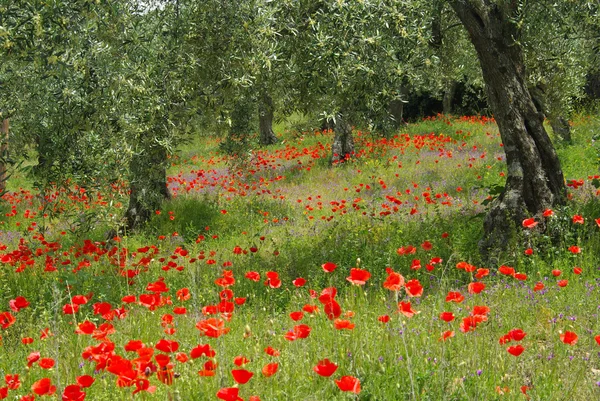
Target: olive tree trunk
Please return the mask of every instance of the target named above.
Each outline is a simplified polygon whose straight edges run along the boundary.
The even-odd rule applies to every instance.
[[[4,119],[0,128],[0,196],[3,195],[6,190],[7,171],[8,155],[9,124],[9,119]]]
[[[134,230],[143,226],[150,218],[155,211],[160,209],[161,203],[165,200],[170,199],[171,195],[168,189],[166,175],[166,167],[167,153],[165,148],[161,145],[157,143],[153,143],[147,146],[140,152],[134,154],[130,164],[130,172],[131,176],[130,187],[130,198],[128,208],[125,214],[126,226],[127,230]]]
[[[271,145],[279,142],[278,139],[274,133],[272,128],[274,115],[274,106],[272,98],[268,93],[264,92],[261,97],[260,101],[258,102],[259,122],[259,141],[261,145]]]
[[[334,128],[334,139],[332,147],[332,156],[331,163],[334,164],[342,162],[353,155],[354,151],[354,143],[352,133],[352,127],[350,124],[342,114],[338,114],[335,121]]]
[[[488,94],[488,100],[499,128],[505,152],[508,171],[505,187],[501,194],[492,204],[484,224],[484,237],[480,243],[482,254],[487,258],[495,251],[505,248],[514,232],[514,226],[520,228],[522,220],[528,217],[539,216],[545,209],[564,203],[566,199],[566,188],[560,162],[543,124],[543,114],[538,111],[527,88],[522,49],[516,41],[519,37],[516,25],[511,20],[512,14],[516,12],[517,2],[505,3],[501,6],[492,4],[486,0],[450,0],[451,5],[466,29],[477,52]]]
[[[443,107],[443,114],[448,115],[453,113],[453,102],[456,91],[458,85],[458,81],[452,80],[446,84],[444,92],[442,101]]]

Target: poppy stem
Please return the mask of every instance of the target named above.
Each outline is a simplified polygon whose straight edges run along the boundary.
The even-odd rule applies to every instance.
[[[408,348],[406,340],[406,326],[403,322],[402,325],[402,339],[404,346],[404,347],[406,354],[407,364],[407,368],[409,373],[409,377],[411,384],[412,399],[414,400],[418,399],[416,397],[415,385],[414,380],[410,355],[408,351]]]

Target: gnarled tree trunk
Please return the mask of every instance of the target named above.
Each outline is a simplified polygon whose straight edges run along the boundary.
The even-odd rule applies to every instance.
[[[171,196],[167,186],[166,173],[166,164],[167,156],[166,149],[161,145],[157,143],[152,143],[141,151],[133,156],[130,166],[131,175],[130,188],[130,199],[128,208],[125,214],[126,226],[127,230],[134,230],[144,225],[150,218],[155,211],[160,209],[161,202],[170,198]]]
[[[352,156],[354,152],[354,143],[352,135],[352,128],[349,122],[347,121],[345,116],[340,113],[337,115],[334,127],[334,139],[332,147],[332,158],[331,163],[334,164],[342,162],[347,158]]]
[[[274,133],[272,127],[274,115],[274,106],[272,98],[267,92],[263,92],[258,104],[259,118],[259,141],[261,145],[271,145],[279,142],[278,139]]]
[[[501,6],[482,0],[451,0],[450,3],[467,30],[477,52],[488,94],[488,100],[499,128],[505,151],[508,170],[506,184],[502,193],[493,203],[484,224],[485,234],[480,246],[483,255],[489,257],[493,251],[504,248],[508,243],[515,226],[519,228],[523,219],[541,214],[545,209],[566,202],[566,189],[562,170],[557,154],[543,125],[543,114],[538,111],[527,88],[522,49],[516,41],[519,37],[517,27],[511,18],[517,11],[517,2],[505,3]]]

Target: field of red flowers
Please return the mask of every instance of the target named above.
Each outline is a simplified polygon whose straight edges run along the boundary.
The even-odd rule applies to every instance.
[[[101,193],[77,187],[44,195],[27,188],[15,188],[3,198],[5,206],[0,229],[0,399],[34,400],[59,399],[64,401],[145,399],[150,400],[471,400],[591,400],[600,398],[600,183],[593,136],[600,122],[593,118],[579,118],[574,124],[575,145],[559,149],[569,185],[569,205],[523,221],[514,244],[492,264],[482,262],[476,250],[486,206],[504,180],[504,156],[495,122],[485,118],[439,116],[408,127],[404,132],[387,139],[356,131],[357,155],[340,166],[327,167],[332,133],[283,133],[283,144],[253,152],[244,169],[233,169],[231,160],[218,154],[218,140],[206,139],[173,155],[169,183],[174,198],[158,211],[145,231],[104,241],[102,235],[122,217],[126,195],[121,184]],[[541,233],[538,226],[542,220],[548,231]]]

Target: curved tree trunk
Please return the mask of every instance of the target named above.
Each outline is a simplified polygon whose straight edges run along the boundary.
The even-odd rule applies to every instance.
[[[259,141],[261,145],[271,145],[279,142],[278,139],[274,133],[272,127],[274,115],[274,107],[272,98],[267,92],[263,92],[258,105],[259,117]]]
[[[354,143],[352,133],[352,127],[342,114],[337,115],[334,127],[334,141],[332,147],[332,158],[331,163],[334,164],[342,162],[353,155],[354,151]]]
[[[7,173],[8,153],[9,126],[9,119],[4,119],[0,128],[0,196],[2,196],[6,190],[6,182],[7,178],[6,173]]]
[[[499,128],[505,151],[508,171],[505,189],[492,205],[484,224],[485,234],[480,246],[483,255],[489,258],[491,252],[504,248],[509,242],[515,226],[519,228],[523,219],[540,215],[545,209],[566,202],[566,189],[562,170],[557,154],[543,125],[543,114],[538,111],[527,88],[525,77],[523,54],[517,42],[518,32],[510,17],[516,12],[517,2],[498,6],[483,0],[451,0],[450,3],[467,30],[477,52],[488,94],[488,100]]]
[[[153,143],[141,152],[135,154],[131,160],[130,169],[131,173],[130,190],[130,199],[128,208],[125,214],[126,226],[127,230],[134,230],[139,228],[145,224],[156,210],[159,210],[162,201],[170,199],[171,195],[167,187],[166,172],[166,167],[167,153],[165,148],[157,143]]]

